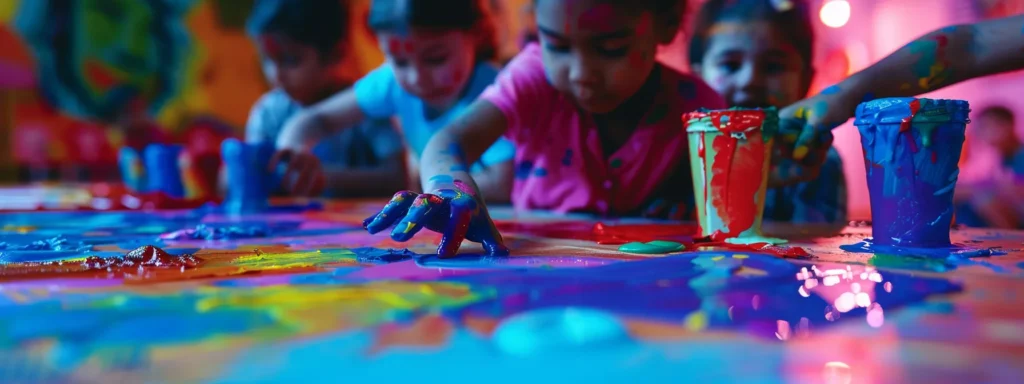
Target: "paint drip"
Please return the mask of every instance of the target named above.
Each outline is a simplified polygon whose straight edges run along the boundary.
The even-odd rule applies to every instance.
[[[871,202],[874,243],[880,245],[914,247],[950,247],[949,232],[953,214],[952,198],[959,173],[958,165],[970,109],[966,101],[904,98],[888,98],[869,101],[858,106],[855,124],[860,130]]]
[[[686,114],[682,118],[690,138],[691,169],[698,209],[698,219],[701,236],[709,236],[716,241],[748,236],[761,237],[760,229],[764,206],[768,172],[773,139],[778,130],[778,115],[774,108],[760,109],[734,109],[713,111],[703,110]]]

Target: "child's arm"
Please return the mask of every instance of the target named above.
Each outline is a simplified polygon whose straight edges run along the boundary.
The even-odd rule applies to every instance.
[[[455,254],[464,239],[482,243],[488,253],[494,255],[507,254],[508,251],[488,214],[477,186],[467,169],[476,159],[507,130],[507,122],[503,113],[487,100],[476,100],[457,121],[433,135],[426,147],[421,158],[421,178],[425,194],[418,195],[408,191],[399,192],[378,214],[367,219],[364,223],[368,231],[375,233],[382,231],[401,219],[391,232],[391,237],[397,241],[406,241],[423,227],[443,234],[438,250],[441,256],[451,256]]]
[[[864,99],[914,96],[978,77],[1024,68],[1024,14],[986,21],[970,25],[951,26],[927,34],[908,44],[882,60],[815,96],[780,110],[780,118],[800,120],[804,126],[793,158],[801,159],[807,150],[799,150],[799,146],[806,146],[818,131],[831,129],[845,122],[854,115],[856,106]]]
[[[509,203],[513,181],[513,161],[506,161],[501,163],[491,165],[480,171],[473,173],[473,178],[478,184],[481,194],[486,202],[491,203]]]
[[[307,150],[323,139],[360,123],[367,119],[357,102],[354,89],[348,89],[321,102],[308,108],[285,123],[276,143],[277,149]]]
[[[394,154],[377,166],[364,168],[336,168],[328,167],[324,170],[326,181],[326,188],[330,196],[337,197],[374,197],[387,196],[405,187],[406,173],[404,153],[400,152]]]

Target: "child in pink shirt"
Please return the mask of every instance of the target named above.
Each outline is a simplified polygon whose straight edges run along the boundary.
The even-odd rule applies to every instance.
[[[466,167],[503,135],[516,144],[516,177],[511,198],[516,209],[540,209],[558,212],[588,212],[606,215],[649,214],[682,217],[693,207],[686,137],[680,115],[699,108],[724,109],[724,100],[698,78],[677,72],[655,61],[657,46],[671,42],[680,25],[684,0],[536,0],[535,10],[541,45],[532,44],[521,52],[461,118],[433,136],[423,153],[421,171],[425,194],[401,191],[378,213],[363,223],[372,234],[398,223],[390,235],[397,241],[405,241],[424,227],[444,234],[437,252],[443,256],[454,256],[464,238],[481,243],[489,254],[503,254],[508,252],[487,213],[486,207]]]

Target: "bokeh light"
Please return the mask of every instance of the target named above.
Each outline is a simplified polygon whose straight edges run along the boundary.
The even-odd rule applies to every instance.
[[[826,26],[834,28],[839,28],[847,24],[851,16],[851,7],[848,1],[844,0],[831,0],[822,5],[820,12],[820,17],[822,21]]]

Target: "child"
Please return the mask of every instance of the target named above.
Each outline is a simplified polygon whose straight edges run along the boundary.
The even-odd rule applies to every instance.
[[[689,48],[691,67],[733,107],[784,107],[806,97],[813,77],[813,34],[810,17],[804,3],[782,2],[770,0],[710,0],[702,6]],[[812,172],[802,172],[804,168],[792,162],[793,145],[800,130],[794,130],[781,134],[775,141],[775,150],[764,215],[765,220],[797,222],[842,222],[846,220],[846,186],[839,154],[831,146],[831,134],[825,134],[814,146],[810,162],[826,161],[819,173],[814,166]]]
[[[432,135],[462,113],[496,77],[497,69],[487,62],[495,58],[497,44],[492,24],[480,0],[374,0],[370,7],[369,24],[376,33],[387,62],[357,82],[353,89],[337,94],[289,122],[278,140],[278,147],[302,151],[308,144],[318,142],[324,135],[340,131],[367,118],[381,118],[398,117],[407,145],[416,159],[420,157]],[[480,183],[484,196],[490,201],[507,201],[512,175],[511,163],[515,150],[510,142],[502,140],[491,146],[470,170]]]
[[[1015,132],[1015,117],[1010,109],[1002,106],[991,106],[976,114],[970,132],[979,145],[987,146],[993,150],[998,163],[986,170],[985,178],[974,182],[961,183],[955,190],[956,214],[956,221],[960,224],[977,227],[1019,228],[1024,226],[1024,202],[1019,198],[1024,195],[1024,147]]]
[[[1024,15],[1015,15],[1003,18],[983,21],[972,25],[950,26],[927,34],[908,44],[882,60],[813,97],[798,102],[780,111],[780,119],[791,120],[802,126],[801,142],[842,124],[854,115],[857,105],[865,99],[913,96],[974,78],[1013,70],[1024,69]]]
[[[263,61],[264,73],[275,88],[259,99],[253,108],[246,126],[246,142],[278,141],[286,121],[304,109],[347,87],[339,74],[348,28],[347,8],[338,0],[260,0],[256,5],[247,25],[248,31],[258,45]],[[310,196],[319,194],[322,188],[327,196],[376,196],[389,193],[404,184],[404,164],[400,139],[387,122],[375,121],[331,136],[322,141],[310,152],[279,152],[278,157],[287,160],[289,171],[284,180],[286,190],[295,195]]]
[[[720,97],[698,78],[677,72],[655,61],[656,48],[672,41],[679,27],[685,2],[677,0],[537,0],[534,7],[542,45],[531,44],[518,55],[463,117],[434,136],[424,152],[421,170],[427,195],[400,191],[378,214],[366,220],[366,228],[374,234],[398,222],[390,236],[403,242],[424,227],[444,234],[437,252],[443,256],[455,255],[463,238],[482,243],[488,254],[508,253],[479,196],[473,177],[465,171],[465,164],[478,158],[489,145],[504,135],[515,143],[517,167],[512,199],[516,209],[540,209],[558,212],[592,212],[607,215],[640,214],[652,206],[684,216],[693,202],[686,136],[680,115],[701,107],[718,109],[726,107]]]

